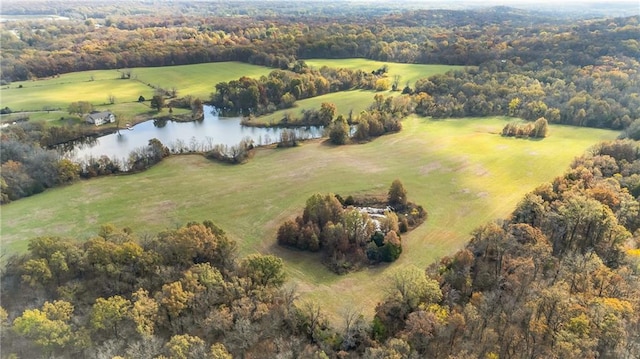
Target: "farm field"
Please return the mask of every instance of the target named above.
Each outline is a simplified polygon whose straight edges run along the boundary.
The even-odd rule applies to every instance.
[[[2,249],[5,254],[20,253],[26,249],[27,239],[47,233],[86,239],[97,233],[100,225],[108,223],[131,228],[140,235],[157,232],[169,226],[211,219],[239,243],[241,256],[256,252],[275,254],[284,258],[289,277],[306,299],[316,299],[336,320],[346,307],[355,307],[369,317],[384,294],[379,291],[385,278],[399,267],[413,265],[423,268],[436,259],[453,252],[465,244],[472,230],[488,221],[507,216],[524,194],[565,171],[573,159],[598,141],[616,138],[617,132],[612,131],[551,125],[549,137],[541,141],[507,138],[498,134],[510,118],[452,119],[438,121],[410,116],[403,123],[404,128],[400,133],[384,136],[366,144],[335,147],[318,140],[290,149],[263,148],[246,164],[234,166],[211,162],[198,155],[174,156],[145,172],[134,175],[107,177],[84,181],[2,206]],[[404,182],[410,200],[424,206],[430,214],[427,222],[403,238],[404,251],[399,260],[391,265],[367,269],[344,276],[337,276],[323,267],[316,255],[283,249],[274,244],[277,227],[286,219],[299,214],[307,198],[315,192],[334,192],[342,195],[385,194],[391,182],[397,178]]]
[[[78,72],[61,75],[57,77],[30,81],[15,82],[0,89],[2,107],[6,106],[15,111],[42,111],[48,109],[66,109],[72,101],[88,101],[95,106],[108,107],[115,111],[129,112],[131,104],[137,104],[138,97],[142,95],[148,100],[154,95],[154,87],[161,87],[169,90],[175,87],[179,96],[191,95],[207,100],[218,82],[237,79],[242,76],[257,77],[267,74],[274,69],[236,62],[223,62],[217,63],[163,67],[135,68],[126,70],[131,72],[131,79],[121,79],[122,73],[117,70],[101,70]],[[130,114],[144,113],[150,109],[146,106]],[[116,102],[112,105],[108,105],[109,95],[114,95]]]
[[[120,79],[120,73],[115,70],[97,70],[64,74],[58,77],[32,81],[15,82],[1,90],[2,100],[2,107],[10,107],[13,112],[24,111],[41,111],[49,109],[59,109],[66,110],[71,102],[86,101],[96,105],[109,104],[109,95],[115,96],[115,104],[136,101],[140,95],[151,98],[154,90],[139,82]]]
[[[221,82],[227,82],[232,80],[236,80],[243,76],[253,78],[258,78],[263,75],[267,75],[275,69],[262,66],[253,65],[239,62],[221,62],[219,63],[207,63],[191,65],[174,66],[166,67],[155,67],[137,68],[131,69],[133,76],[144,83],[170,90],[175,87],[177,90],[178,97],[189,95],[200,98],[204,101],[208,101],[210,97],[211,93],[215,91],[215,85]]]
[[[347,59],[305,59],[306,64],[313,68],[320,68],[324,66],[339,68],[345,68],[353,70],[360,69],[367,71],[373,71],[379,69],[385,65],[389,66],[387,75],[391,80],[396,75],[400,75],[399,82],[400,90],[408,84],[412,87],[418,79],[425,78],[436,74],[443,73],[452,70],[463,70],[465,66],[415,64],[397,63],[371,60],[362,58],[351,58]]]
[[[296,107],[277,111],[272,114],[256,117],[251,120],[252,123],[267,124],[278,124],[287,113],[294,118],[301,118],[303,111],[312,109],[319,110],[322,103],[333,103],[336,107],[336,116],[341,115],[347,118],[351,110],[356,115],[360,112],[367,109],[374,101],[375,91],[361,90],[354,90],[327,94],[307,99],[296,101]],[[387,95],[390,93],[386,92],[383,94]],[[394,93],[399,95],[399,92]]]

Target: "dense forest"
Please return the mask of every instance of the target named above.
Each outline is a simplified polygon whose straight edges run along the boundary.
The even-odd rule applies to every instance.
[[[46,236],[30,240],[28,253],[11,259],[2,274],[2,339],[3,357],[14,353],[19,357],[229,358],[233,357],[256,358],[361,358],[631,358],[640,356],[640,257],[636,248],[640,245],[640,144],[627,140],[599,144],[589,153],[577,159],[566,174],[526,195],[508,219],[487,224],[474,231],[467,247],[422,270],[411,266],[394,273],[387,298],[376,306],[376,315],[370,323],[357,313],[345,313],[343,328],[331,328],[323,311],[313,302],[299,302],[295,290],[286,286],[282,259],[267,255],[253,255],[238,259],[234,242],[227,238],[223,230],[208,221],[141,237],[127,229],[104,225],[95,237],[81,244],[73,240]],[[316,203],[325,203],[319,194]]]
[[[106,18],[93,19],[89,13],[85,22],[43,22],[16,21],[3,25],[3,79],[13,81],[83,70],[159,66],[232,60],[276,67],[285,67],[296,59],[319,57],[326,58],[362,57],[384,61],[468,65],[479,65],[490,60],[516,59],[523,64],[548,60],[575,66],[597,65],[602,56],[637,58],[640,54],[638,44],[638,17],[565,22],[509,8],[493,8],[486,10],[453,11],[449,10],[414,10],[371,17],[346,15],[328,17],[321,14],[294,16],[284,14],[233,16],[214,14],[207,16],[172,16],[161,20],[151,15],[110,15]]]

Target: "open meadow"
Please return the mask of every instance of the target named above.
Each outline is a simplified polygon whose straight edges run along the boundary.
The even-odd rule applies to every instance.
[[[275,254],[284,258],[289,277],[305,298],[317,300],[337,320],[341,312],[350,307],[361,310],[368,316],[372,316],[375,305],[384,295],[379,289],[388,274],[399,267],[414,265],[422,268],[440,257],[454,252],[466,243],[472,230],[488,221],[507,216],[526,192],[564,172],[574,158],[599,141],[616,138],[614,131],[551,125],[549,138],[539,141],[501,137],[498,133],[511,118],[451,119],[438,121],[413,116],[404,120],[402,132],[384,136],[366,144],[337,147],[315,140],[290,149],[261,148],[248,163],[234,166],[212,162],[199,155],[173,156],[143,173],[86,180],[66,187],[58,188],[2,206],[2,251],[7,255],[25,251],[28,238],[47,234],[74,237],[81,241],[95,235],[102,224],[108,223],[131,228],[141,236],[192,221],[213,220],[238,242],[241,256],[256,252]],[[398,261],[390,265],[367,269],[339,277],[322,266],[317,255],[284,249],[274,245],[277,228],[285,219],[298,215],[310,194],[333,192],[343,196],[368,194],[385,195],[392,181],[397,178],[404,182],[410,200],[424,206],[429,214],[428,221],[403,238],[404,252]]]
[[[324,66],[354,70],[360,69],[369,72],[379,69],[386,65],[388,68],[387,77],[393,79],[397,74],[399,77],[399,86],[400,90],[408,84],[412,89],[417,79],[426,78],[436,74],[445,73],[451,70],[463,70],[464,66],[441,65],[425,64],[416,64],[398,63],[379,61],[360,58],[350,58],[346,59],[304,59],[309,67],[318,69]]]
[[[217,83],[237,79],[242,76],[255,77],[268,74],[274,69],[236,62],[221,62],[192,65],[125,69],[131,74],[131,79],[122,79],[122,70],[99,70],[70,73],[50,78],[29,81],[15,82],[0,89],[1,107],[8,107],[14,111],[44,111],[48,109],[59,109],[66,110],[71,102],[86,101],[101,109],[108,108],[115,112],[122,112],[132,117],[149,111],[149,104],[137,104],[140,95],[150,100],[154,93],[154,89],[159,87],[169,90],[176,88],[178,96],[190,95],[204,100],[208,100]],[[109,96],[115,97],[115,103],[110,105]]]
[[[346,119],[352,110],[355,116],[362,111],[367,110],[374,101],[375,91],[363,90],[352,90],[322,95],[307,99],[296,101],[295,107],[277,111],[271,114],[257,117],[251,119],[251,123],[260,124],[277,125],[283,118],[287,114],[294,118],[301,118],[304,110],[319,110],[324,102],[335,104],[336,108],[336,116],[343,115]],[[385,96],[390,93],[385,92]],[[394,94],[399,94],[399,91]]]

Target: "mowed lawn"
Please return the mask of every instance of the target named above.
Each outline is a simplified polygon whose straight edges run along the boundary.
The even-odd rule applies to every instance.
[[[501,137],[498,133],[510,119],[503,118],[434,120],[412,117],[403,121],[403,129],[400,133],[384,136],[366,144],[335,147],[317,140],[289,149],[260,149],[249,163],[233,166],[209,161],[198,155],[175,156],[140,174],[99,178],[52,190],[2,206],[2,251],[10,254],[25,251],[28,238],[43,235],[72,236],[82,241],[96,234],[101,224],[109,223],[130,228],[140,235],[151,234],[192,221],[213,220],[237,241],[242,255],[256,252],[273,253],[284,258],[289,277],[306,299],[318,300],[336,321],[344,308],[353,307],[371,316],[376,304],[384,295],[382,284],[394,270],[409,265],[424,267],[442,256],[453,253],[468,241],[470,232],[479,225],[508,215],[525,193],[563,173],[574,158],[599,141],[616,138],[617,133],[612,131],[551,125],[549,138],[538,141]],[[310,194],[333,192],[344,196],[369,194],[384,195],[396,177],[404,183],[410,200],[424,206],[430,215],[426,223],[402,238],[405,251],[396,263],[341,276],[334,275],[322,266],[317,255],[283,249],[274,244],[277,228],[285,219],[298,215]]]
[[[386,62],[366,59],[362,58],[351,58],[347,59],[304,59],[308,66],[319,69],[324,66],[336,68],[344,68],[354,70],[360,69],[369,72],[379,69],[386,65],[388,68],[387,77],[393,80],[395,75],[399,75],[399,85],[400,89],[404,88],[408,83],[413,89],[415,82],[419,79],[429,77],[436,74],[442,74],[452,70],[464,70],[464,66],[443,65],[423,64],[413,64]]]

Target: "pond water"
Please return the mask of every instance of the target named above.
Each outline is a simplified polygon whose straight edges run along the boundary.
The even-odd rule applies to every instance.
[[[127,158],[131,152],[147,145],[149,140],[155,138],[159,140],[173,152],[198,151],[208,150],[217,145],[235,146],[246,138],[252,139],[255,145],[265,145],[278,142],[281,134],[286,129],[280,128],[264,128],[241,126],[241,118],[224,118],[217,115],[212,107],[204,106],[204,115],[203,121],[185,122],[179,122],[150,120],[134,126],[131,130],[121,129],[120,132],[100,137],[82,144],[76,144],[68,155],[78,160],[86,159],[91,157],[98,158],[104,155],[113,159],[121,160]],[[323,128],[318,126],[287,129],[295,132],[298,139],[320,138],[323,133]]]

